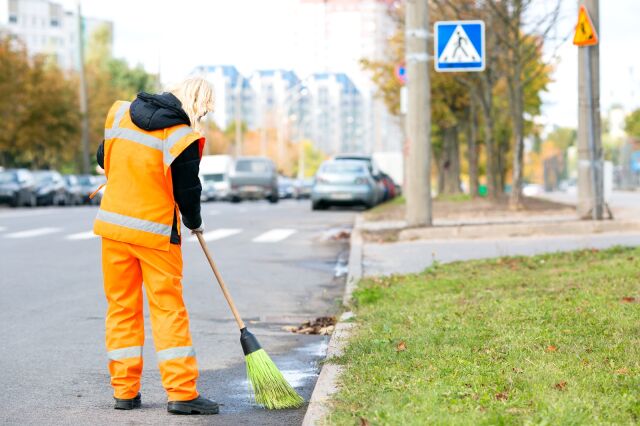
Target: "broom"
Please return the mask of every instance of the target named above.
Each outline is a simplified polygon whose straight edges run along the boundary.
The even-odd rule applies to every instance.
[[[201,232],[195,232],[198,240],[218,282],[225,298],[228,303],[240,330],[240,342],[245,356],[248,380],[253,391],[256,402],[268,409],[298,408],[305,402],[288,383],[269,356],[259,343],[257,339],[246,327],[238,312],[223,280],[210,254]]]

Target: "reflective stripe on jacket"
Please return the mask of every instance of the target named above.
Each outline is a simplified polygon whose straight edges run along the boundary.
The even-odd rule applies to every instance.
[[[94,232],[98,235],[114,240],[167,251],[169,247],[173,219],[178,209],[173,196],[170,165],[180,153],[192,143],[201,139],[200,135],[192,130],[189,126],[181,124],[163,129],[148,131],[137,127],[131,120],[129,112],[130,102],[116,101],[110,110],[105,123],[104,168],[108,181],[94,225]]]

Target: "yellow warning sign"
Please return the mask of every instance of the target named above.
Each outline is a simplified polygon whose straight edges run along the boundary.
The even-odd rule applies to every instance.
[[[587,10],[582,4],[579,9],[578,20],[573,40],[573,44],[579,46],[587,46],[596,45],[598,42],[598,37]]]

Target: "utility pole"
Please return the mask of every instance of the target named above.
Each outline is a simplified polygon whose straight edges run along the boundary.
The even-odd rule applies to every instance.
[[[408,106],[405,124],[408,149],[407,161],[406,204],[406,219],[408,226],[431,226],[432,222],[430,177],[431,159],[430,124],[431,120],[430,101],[430,89],[428,69],[428,53],[427,49],[429,29],[428,0],[406,0],[406,31],[405,38]]]
[[[242,87],[244,83],[242,75],[237,80],[236,96],[235,111],[235,158],[242,156],[242,135],[242,114],[241,110],[242,106]]]
[[[601,137],[599,56],[599,44],[578,48],[579,107],[578,128],[578,198],[577,213],[580,218],[591,218],[595,220],[602,220],[604,208],[603,185],[603,163]],[[579,0],[578,4],[583,6],[587,9],[596,33],[599,29],[599,0]]]
[[[82,20],[81,7],[80,0],[77,3],[77,25],[78,35],[77,40],[79,68],[79,81],[81,125],[82,166],[82,170],[85,175],[91,172],[90,167],[89,138],[88,98],[84,61],[84,26]]]

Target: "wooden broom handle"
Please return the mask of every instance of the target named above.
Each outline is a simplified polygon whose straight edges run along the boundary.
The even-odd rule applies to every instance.
[[[206,257],[210,265],[222,291],[225,298],[228,303],[234,317],[240,329],[245,328],[245,324],[241,318],[239,313],[236,308],[232,298],[214,262],[201,232],[195,232],[195,233]]]

